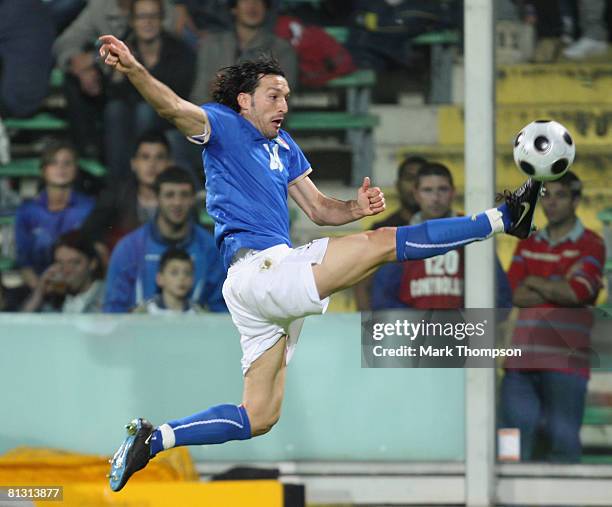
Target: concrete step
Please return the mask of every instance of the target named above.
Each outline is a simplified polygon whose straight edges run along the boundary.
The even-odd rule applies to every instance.
[[[497,140],[501,144],[512,143],[519,130],[528,123],[537,119],[552,119],[565,125],[572,135],[579,150],[583,147],[607,146],[612,148],[612,102],[608,103],[578,104],[561,103],[557,104],[532,104],[498,105],[496,112]],[[463,144],[464,140],[464,107],[459,105],[439,106],[437,113],[438,123],[437,130],[439,143],[447,145]],[[612,96],[612,82],[609,94]]]
[[[374,132],[376,143],[393,144],[408,142],[418,144],[434,144],[438,142],[438,107],[433,105],[372,105],[369,112],[378,116],[380,121]]]

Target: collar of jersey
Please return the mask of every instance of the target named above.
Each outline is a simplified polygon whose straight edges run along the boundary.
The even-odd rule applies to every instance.
[[[195,233],[195,224],[193,220],[189,218],[190,226],[189,231],[185,237],[178,241],[169,240],[163,237],[156,224],[157,218],[157,213],[155,218],[149,221],[151,235],[156,242],[163,244],[175,246],[177,248],[186,248],[192,241],[194,237]]]
[[[243,126],[249,133],[253,140],[257,141],[261,140],[265,141],[269,143],[274,142],[286,150],[290,150],[289,146],[285,140],[279,135],[273,139],[269,139],[264,136],[252,123],[245,118],[243,116],[239,115],[242,121]]]
[[[580,219],[576,217],[576,222],[570,231],[565,235],[557,240],[553,242],[550,238],[547,227],[542,229],[537,233],[537,239],[541,241],[545,241],[553,247],[563,243],[567,241],[577,242],[584,232],[584,227]]]
[[[42,206],[48,209],[48,194],[46,190],[42,190],[36,199]],[[77,202],[78,196],[76,192],[71,188],[70,194],[66,208],[74,206]]]

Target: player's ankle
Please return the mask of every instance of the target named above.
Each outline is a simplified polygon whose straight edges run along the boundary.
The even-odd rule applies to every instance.
[[[511,225],[511,217],[506,204],[502,204],[501,206],[484,211],[489,219],[491,225],[492,231],[492,235],[500,233],[506,232],[510,229]]]

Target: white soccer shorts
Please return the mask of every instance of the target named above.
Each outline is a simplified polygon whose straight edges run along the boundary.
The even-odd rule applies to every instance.
[[[247,372],[252,363],[271,347],[284,335],[288,336],[287,342],[286,361],[289,362],[294,352],[305,316],[325,313],[330,298],[320,300],[311,265],[321,263],[326,252],[329,238],[323,238],[294,249],[284,245],[279,245],[248,255],[231,266],[223,286],[223,295],[232,317],[233,322],[240,333],[243,356],[241,361],[243,374]]]

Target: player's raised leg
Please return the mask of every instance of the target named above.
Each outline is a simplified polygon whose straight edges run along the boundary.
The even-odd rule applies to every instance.
[[[498,208],[493,208],[477,215],[431,220],[418,225],[393,228],[383,228],[339,238],[331,238],[322,264],[312,266],[319,297],[324,298],[337,291],[352,286],[367,276],[378,266],[386,262],[401,261],[426,258],[442,254],[473,242],[483,240],[497,233],[504,232],[525,239],[531,232],[535,207],[542,188],[542,183],[530,179],[518,189],[511,193],[506,191],[504,204]]]

